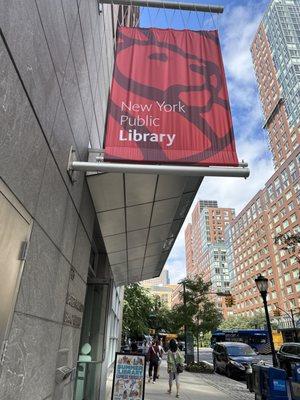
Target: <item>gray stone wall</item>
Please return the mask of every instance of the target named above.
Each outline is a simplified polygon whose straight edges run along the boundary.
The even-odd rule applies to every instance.
[[[72,399],[73,385],[69,383],[58,391],[55,382],[55,371],[59,349],[68,348],[68,366],[76,366],[80,332],[78,324],[83,313],[68,301],[71,295],[84,305],[88,267],[95,215],[90,196],[83,174],[79,174],[75,184],[70,183],[66,168],[70,146],[74,147],[78,159],[86,161],[88,145],[98,149],[102,144],[107,100],[112,70],[113,51],[111,6],[104,6],[103,11],[99,16],[97,0],[0,0],[0,173],[3,180],[31,215],[34,222],[28,253],[16,306],[3,368],[0,380],[0,400],[39,400],[57,398]]]

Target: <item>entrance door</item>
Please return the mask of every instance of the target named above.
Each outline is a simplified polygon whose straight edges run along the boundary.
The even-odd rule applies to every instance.
[[[88,283],[83,317],[83,321],[79,351],[76,382],[76,386],[74,400],[97,400],[99,395],[102,363],[105,357],[105,337],[107,313],[107,307],[109,291],[109,284]]]
[[[0,291],[1,295],[0,308],[0,375],[2,370],[6,346],[20,283],[24,262],[27,242],[31,231],[31,219],[29,215],[8,189],[0,178],[0,278]]]

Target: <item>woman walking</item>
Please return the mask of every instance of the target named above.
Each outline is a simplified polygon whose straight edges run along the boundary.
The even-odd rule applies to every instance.
[[[176,384],[176,398],[180,397],[179,396],[179,373],[183,371],[184,356],[181,353],[178,348],[178,347],[177,343],[175,339],[171,339],[169,344],[169,348],[167,356],[167,368],[169,375],[169,388],[168,393],[171,394],[173,380],[175,380]]]
[[[148,382],[150,382],[152,377],[152,370],[153,372],[153,379],[152,383],[155,383],[157,378],[157,375],[158,367],[160,359],[159,352],[159,348],[156,342],[154,342],[150,347],[148,351],[149,363],[149,375]]]

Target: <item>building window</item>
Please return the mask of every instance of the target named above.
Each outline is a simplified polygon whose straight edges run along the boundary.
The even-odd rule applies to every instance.
[[[288,210],[291,211],[295,208],[295,206],[293,202],[293,201],[289,203],[288,206]]]
[[[296,222],[297,219],[296,214],[292,214],[290,218],[292,223]]]
[[[295,279],[299,279],[299,272],[296,268],[296,270],[293,270],[292,275],[293,273],[293,278]]]
[[[292,192],[289,190],[286,194],[285,196],[287,200],[291,198],[292,196]]]
[[[287,289],[287,294],[291,294],[292,292],[292,286],[287,286],[286,291]]]
[[[283,228],[286,229],[289,225],[289,224],[288,220],[284,220],[286,221],[283,221]],[[291,218],[292,220],[292,217]]]
[[[284,273],[284,277],[285,281],[289,281],[291,278],[291,276],[289,272],[285,274]]]

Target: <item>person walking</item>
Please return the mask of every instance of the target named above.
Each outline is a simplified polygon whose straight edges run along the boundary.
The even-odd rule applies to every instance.
[[[152,378],[152,383],[156,383],[158,367],[160,359],[159,354],[159,348],[155,341],[154,343],[151,344],[148,351],[149,363],[149,375],[148,382],[150,382]],[[153,379],[152,377],[152,371],[153,372]]]
[[[157,340],[156,343],[157,346],[159,351],[159,359],[157,373],[157,379],[159,379],[159,372],[160,366],[163,356],[165,353],[163,349],[162,342],[161,340]]]
[[[173,380],[175,380],[176,384],[176,398],[179,398],[179,373],[183,372],[183,369],[184,357],[178,348],[178,347],[177,343],[175,339],[171,339],[169,345],[169,349],[167,355],[167,368],[169,375],[169,388],[168,393],[171,394]]]

